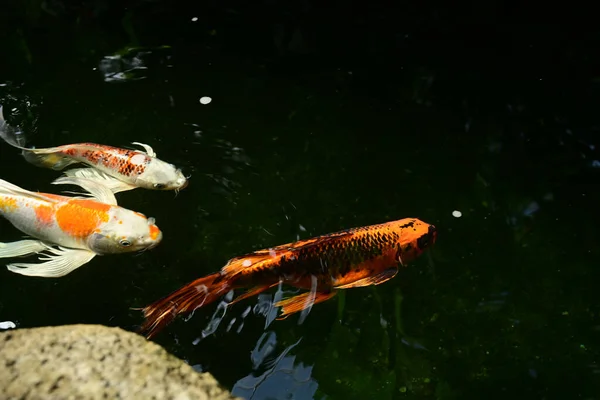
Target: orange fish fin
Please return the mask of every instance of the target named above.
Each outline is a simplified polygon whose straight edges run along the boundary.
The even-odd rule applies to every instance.
[[[203,277],[191,282],[165,297],[143,308],[144,320],[138,332],[145,333],[147,339],[151,338],[163,328],[174,320],[179,314],[187,314],[204,305],[212,303],[231,289],[229,281],[219,273],[214,273],[207,276]]]
[[[228,262],[221,270],[222,274],[227,275],[235,273],[243,269],[248,268],[262,261],[264,261],[272,257],[268,252],[266,254],[262,254],[259,252],[255,252],[257,253],[252,253],[246,256],[232,258]]]
[[[240,256],[235,257],[230,259],[226,265],[222,269],[222,273],[227,274],[239,271],[241,269],[250,267],[260,262],[265,261],[271,258],[276,258],[286,253],[293,252],[300,249],[304,249],[330,241],[337,240],[344,237],[351,236],[353,233],[349,231],[344,231],[325,235],[310,239],[302,240],[296,242],[280,245],[267,249],[260,250]]]
[[[272,249],[277,251],[280,250],[286,250],[290,251],[294,250],[310,248],[310,247],[318,245],[332,241],[338,240],[342,238],[352,236],[353,232],[349,230],[337,232],[319,236],[314,238],[309,239],[301,240],[291,243],[278,246]]]
[[[391,268],[393,269],[388,269],[377,274],[376,275],[360,279],[351,283],[335,286],[335,289],[344,289],[362,287],[373,285],[378,285],[383,283],[393,278],[397,274],[398,270],[397,268]]]
[[[278,284],[279,283],[274,283],[276,284],[269,285],[257,286],[250,289],[246,291],[246,292],[232,300],[228,305],[232,305],[240,301],[255,295],[257,295]]]
[[[312,302],[308,301],[312,292],[307,292],[278,302],[273,305],[276,307],[282,307],[282,314],[276,319],[281,320],[286,318],[292,314],[301,311],[311,306],[328,300],[335,296],[337,292],[333,291],[330,292],[316,292]]]

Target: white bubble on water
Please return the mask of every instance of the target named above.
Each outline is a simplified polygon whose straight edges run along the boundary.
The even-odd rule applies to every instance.
[[[459,211],[455,210],[452,213],[452,215],[456,218],[460,218],[462,215],[463,214]]]
[[[211,98],[207,96],[202,96],[204,97],[201,97],[199,101],[200,101],[200,103],[204,105],[209,104],[212,100]]]

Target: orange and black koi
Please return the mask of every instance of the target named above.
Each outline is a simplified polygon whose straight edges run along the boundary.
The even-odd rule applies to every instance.
[[[255,252],[231,259],[220,271],[198,279],[142,309],[145,319],[140,329],[149,339],[179,315],[189,313],[202,306],[209,304],[233,289],[249,288],[246,292],[234,299],[230,304],[260,293],[282,282],[295,287],[311,291],[278,302],[274,305],[283,309],[279,319],[283,319],[310,306],[327,300],[335,296],[337,290],[380,284],[394,277],[398,270],[398,265],[405,265],[416,258],[435,242],[437,234],[436,227],[414,218],[407,218],[381,224],[350,229]]]

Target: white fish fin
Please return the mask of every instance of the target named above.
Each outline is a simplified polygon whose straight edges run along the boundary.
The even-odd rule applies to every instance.
[[[74,176],[61,176],[52,182],[52,184],[68,184],[80,186],[91,194],[96,200],[106,204],[117,205],[117,201],[112,191],[106,186],[95,180]]]
[[[138,142],[132,142],[132,144],[137,145],[138,145],[144,148],[147,154],[151,157],[155,157],[157,156],[155,151],[154,151],[152,147],[146,144]]]
[[[4,258],[24,256],[39,253],[49,248],[49,246],[40,241],[34,240],[21,240],[19,241],[4,243],[0,242],[0,258]]]
[[[28,276],[34,276],[50,278],[56,278],[64,276],[87,263],[97,255],[89,250],[62,248],[64,247],[54,248],[50,247],[48,251],[53,254],[37,257],[41,260],[46,261],[38,264],[22,263],[15,263],[6,265],[9,271]]]
[[[114,193],[135,189],[136,186],[129,184],[111,176],[99,170],[91,168],[78,168],[74,169],[71,169],[64,172],[65,176],[83,178],[98,182],[107,187]]]
[[[56,202],[58,200],[47,197],[42,193],[37,192],[33,192],[19,187],[7,181],[0,179],[0,196],[4,195],[23,196],[36,199],[43,200],[49,202]]]

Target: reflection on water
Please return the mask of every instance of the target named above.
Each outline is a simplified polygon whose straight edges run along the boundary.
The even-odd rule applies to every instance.
[[[199,155],[194,156],[201,161],[198,165],[191,164],[188,168],[194,174],[199,172],[210,181],[210,186],[212,191],[219,194],[233,202],[242,187],[241,183],[235,175],[240,172],[247,172],[252,166],[250,157],[247,155],[245,150],[229,140],[222,138],[226,133],[226,126],[220,128],[204,127],[197,123],[185,123],[193,138],[194,151]]]
[[[120,82],[133,81],[147,78],[149,67],[148,65],[154,63],[159,65],[163,65],[169,68],[172,67],[171,60],[171,55],[168,54],[164,55],[160,53],[170,49],[169,45],[155,48],[126,48],[112,55],[105,56],[98,62],[98,69],[101,73],[105,82]]]
[[[274,356],[277,343],[275,331],[265,331],[258,341],[250,356],[252,364],[253,372],[245,377],[237,381],[232,390],[232,394],[246,399],[259,400],[282,399],[312,399],[318,387],[317,381],[311,377],[312,371],[312,366],[305,366],[302,362],[296,363],[296,357],[288,353],[299,344],[301,339],[287,347],[278,355]]]
[[[252,372],[235,383],[232,389],[234,395],[246,399],[261,400],[284,399],[313,399],[318,387],[318,383],[312,376],[312,366],[308,366],[301,362],[296,362],[296,356],[289,354],[301,341],[302,337],[277,354],[277,335],[275,331],[267,330],[262,333],[250,355],[250,360],[252,367]],[[255,315],[265,317],[264,330],[277,318],[278,309],[272,305],[290,293],[283,291],[280,283],[274,294],[262,293],[257,296],[257,302],[253,307],[248,306],[241,312],[236,311],[224,329],[227,333],[233,330],[239,335],[244,325],[245,318],[251,313]],[[231,290],[219,303],[207,325],[202,331],[200,336],[195,339],[192,344],[197,345],[206,337],[216,333],[219,327],[226,317],[229,302],[233,299],[234,294]],[[299,319],[298,324],[302,324],[311,307]],[[204,370],[201,364],[197,364],[192,367],[200,372]],[[187,321],[193,316],[193,312],[183,320]]]
[[[3,94],[0,98],[0,104],[5,121],[0,121],[0,127],[7,132],[9,137],[13,138],[18,145],[24,147],[31,146],[31,139],[37,129],[37,124],[39,116],[37,108],[44,103],[38,99],[35,100],[26,94],[21,92],[24,85],[15,85],[11,81],[0,85],[3,89]]]
[[[239,313],[239,317],[234,316],[229,321],[226,328],[227,333],[235,327],[235,331],[239,334],[242,330],[244,325],[244,320],[252,311],[254,315],[259,315],[265,317],[265,329],[276,319],[278,312],[278,308],[273,305],[281,300],[288,292],[282,290],[281,282],[273,295],[266,293],[262,293],[257,296],[257,302],[254,307],[248,306],[243,312]],[[202,330],[201,335],[192,342],[195,346],[203,339],[217,331],[221,323],[225,318],[229,304],[233,300],[234,294],[233,290],[227,293],[219,303],[206,327]],[[189,321],[194,315],[194,311],[184,318],[184,321]],[[303,310],[304,316],[299,322],[300,325],[309,311]]]

